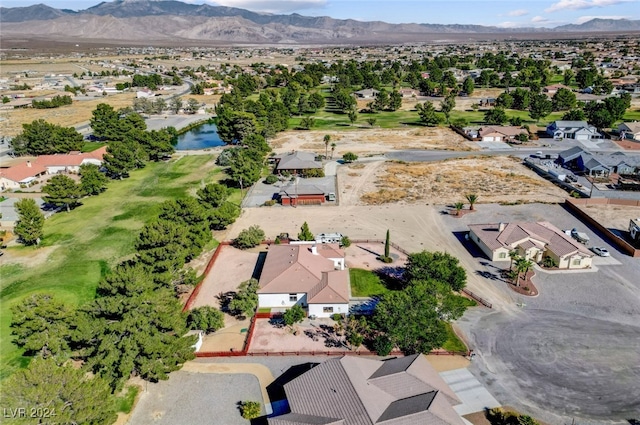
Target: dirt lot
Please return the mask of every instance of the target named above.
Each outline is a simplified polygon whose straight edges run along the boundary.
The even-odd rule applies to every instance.
[[[325,134],[331,135],[331,142],[337,145],[333,157],[340,158],[345,152],[353,152],[361,156],[380,154],[393,150],[402,149],[431,149],[454,150],[473,150],[464,138],[448,128],[415,127],[403,129],[360,129],[356,131],[289,131],[280,134],[270,142],[275,151],[279,153],[295,150],[308,150],[324,154],[326,148],[323,139]]]
[[[80,101],[76,100],[71,105],[53,109],[37,109],[29,108],[4,111],[0,112],[0,117],[6,119],[0,121],[0,133],[5,135],[12,136],[19,134],[22,130],[21,123],[29,123],[37,119],[44,119],[51,123],[63,126],[73,126],[91,119],[93,111],[99,103],[108,103],[116,109],[131,106],[136,93],[124,93],[103,97],[98,97],[92,100],[84,100]]]
[[[615,229],[621,231],[628,231],[630,218],[640,218],[640,207],[633,206],[613,205],[587,205],[579,207],[582,209],[604,226],[610,229]]]
[[[403,163],[379,162],[353,165],[341,168],[339,174],[341,205],[376,205],[392,203],[409,204],[419,202],[430,204],[448,204],[460,201],[465,202],[464,194],[473,193],[479,195],[481,203],[498,202],[562,202],[567,196],[565,192],[542,178],[522,165],[520,159],[505,157],[454,159],[435,163]]]

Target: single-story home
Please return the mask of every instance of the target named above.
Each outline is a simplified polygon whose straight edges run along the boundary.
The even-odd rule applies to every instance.
[[[356,98],[363,99],[368,99],[377,97],[379,93],[379,91],[375,89],[364,89],[354,92],[353,94]]]
[[[587,141],[594,139],[600,139],[602,136],[595,127],[590,125],[585,121],[565,121],[561,120],[559,121],[555,121],[547,127],[546,131],[548,135],[556,139],[573,139]]]
[[[288,172],[292,174],[298,174],[304,170],[313,169],[319,169],[323,168],[322,163],[316,160],[316,154],[309,152],[294,151],[274,156],[273,159],[276,163],[275,169],[277,173]]]
[[[345,254],[338,244],[318,244],[312,242],[299,244],[271,245],[268,252],[259,281],[258,298],[259,307],[285,310],[295,305],[299,305],[307,310],[310,316],[327,317],[337,313],[345,315],[349,313],[350,283],[349,273],[345,266]]]
[[[315,185],[309,184],[301,184],[294,182],[292,182],[283,187],[278,194],[281,204],[294,206],[301,205],[319,205],[325,202],[326,198],[326,195],[323,189]]]
[[[545,86],[542,91],[547,94],[550,95],[554,95],[558,90],[562,88],[566,89],[571,90],[571,88],[562,84],[552,84],[554,85]]]
[[[394,425],[417,424],[460,425],[465,423],[452,407],[461,403],[457,396],[433,368],[421,353],[409,356],[381,360],[352,356],[330,359],[313,367],[303,374],[283,385],[290,412],[268,418],[268,425],[371,425],[375,424]]]
[[[630,139],[640,141],[640,122],[626,122],[618,125],[618,130],[622,139]]]
[[[85,153],[73,152],[66,154],[42,155],[37,157],[33,160],[28,160],[7,168],[0,168],[0,191],[17,189],[29,185],[43,175],[51,175],[65,172],[70,173],[78,173],[81,165],[86,164],[94,164],[100,166],[103,161],[103,157],[106,152],[106,147],[102,147],[94,151]]]
[[[491,261],[510,261],[509,252],[515,251],[521,256],[529,260],[539,263],[543,261],[545,257],[549,257],[555,261],[560,269],[579,269],[591,267],[594,254],[583,245],[564,233],[564,232],[548,222],[514,222],[510,223],[478,224],[469,225],[469,237],[483,252]]]
[[[630,155],[623,152],[603,153],[593,153],[586,151],[579,146],[575,146],[560,153],[558,156],[557,162],[566,168],[573,169],[589,175],[596,175],[605,176],[612,173],[623,174],[640,174],[640,155]]]
[[[515,141],[520,134],[524,134],[528,135],[528,131],[526,129],[516,126],[486,126],[480,128],[477,132],[477,137],[484,142],[506,142]]]
[[[403,96],[401,97],[416,97],[420,95],[420,92],[417,90],[409,88],[403,88],[397,91]]]

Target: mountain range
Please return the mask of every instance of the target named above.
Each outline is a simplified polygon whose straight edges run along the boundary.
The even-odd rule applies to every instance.
[[[631,32],[640,31],[640,20],[595,19],[579,25],[565,25],[554,28],[503,28],[479,25],[391,24],[380,21],[363,22],[350,19],[343,20],[326,17],[309,17],[296,14],[283,15],[259,13],[232,7],[190,4],[174,0],[118,0],[110,2],[103,2],[84,10],[76,11],[53,8],[42,4],[25,7],[8,8],[0,7],[1,37],[11,37],[40,38],[50,40],[96,40],[160,42],[199,42],[203,44],[215,42],[240,43],[271,43],[290,44],[313,43],[413,42],[456,34],[461,35],[491,35],[514,36],[520,34],[543,34],[605,32]]]

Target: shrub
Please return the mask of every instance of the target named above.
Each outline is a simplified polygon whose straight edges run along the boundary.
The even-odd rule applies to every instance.
[[[391,263],[393,262],[393,258],[391,257],[383,256],[379,256],[378,259],[379,260],[385,263]]]
[[[308,169],[302,170],[302,176],[306,178],[319,177],[325,177],[324,169],[320,168],[316,168],[318,169]]]
[[[243,229],[238,236],[238,237],[233,240],[233,245],[240,249],[246,249],[254,247],[260,244],[265,238],[265,233],[259,226],[255,225],[250,227],[247,229]]]
[[[335,313],[331,315],[331,319],[337,322],[341,321],[343,317],[342,314],[336,313]]]
[[[197,308],[190,311],[187,321],[189,328],[195,330],[201,330],[207,333],[214,332],[224,326],[224,316],[222,312],[210,306],[202,306],[204,307]]]
[[[273,184],[277,182],[279,180],[277,176],[273,174],[271,174],[265,178],[264,182],[267,184]]]
[[[274,199],[265,201],[263,205],[266,206],[274,206],[276,204],[276,200],[272,200]]]
[[[340,245],[345,248],[348,248],[351,244],[350,238],[347,236],[343,236],[340,241]]]
[[[260,416],[261,412],[261,405],[259,402],[251,401],[239,401],[239,407],[241,415],[244,419],[251,420],[256,418]]]
[[[349,163],[350,163],[357,160],[358,158],[358,157],[355,153],[351,152],[348,152],[344,154],[343,157],[344,162]]]
[[[373,342],[373,350],[380,356],[386,356],[390,354],[393,349],[393,344],[389,338],[385,335],[378,335]]]

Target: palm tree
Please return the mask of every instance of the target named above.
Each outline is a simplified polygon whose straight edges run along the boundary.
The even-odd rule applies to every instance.
[[[508,269],[512,270],[513,268],[514,259],[516,262],[519,257],[520,257],[517,251],[515,250],[511,250],[508,255],[509,255],[510,259],[510,268]]]
[[[331,158],[332,160],[335,150],[336,146],[337,146],[335,142],[333,143],[331,143]]]
[[[521,257],[515,260],[517,276],[516,282],[516,286],[520,286],[520,274],[524,272],[524,278],[522,279],[526,279],[526,277],[527,273],[532,266],[533,265],[532,261],[528,260],[523,257]]]
[[[470,210],[474,211],[474,205],[477,201],[478,199],[478,195],[474,194],[468,194],[467,193],[466,198],[470,205]]]
[[[326,134],[323,139],[325,146],[325,159],[328,155],[328,149],[329,143],[331,139],[331,136],[327,134]]]
[[[454,205],[454,206],[456,210],[456,215],[460,215],[460,211],[463,209],[464,205],[464,203],[462,202],[456,202]]]

